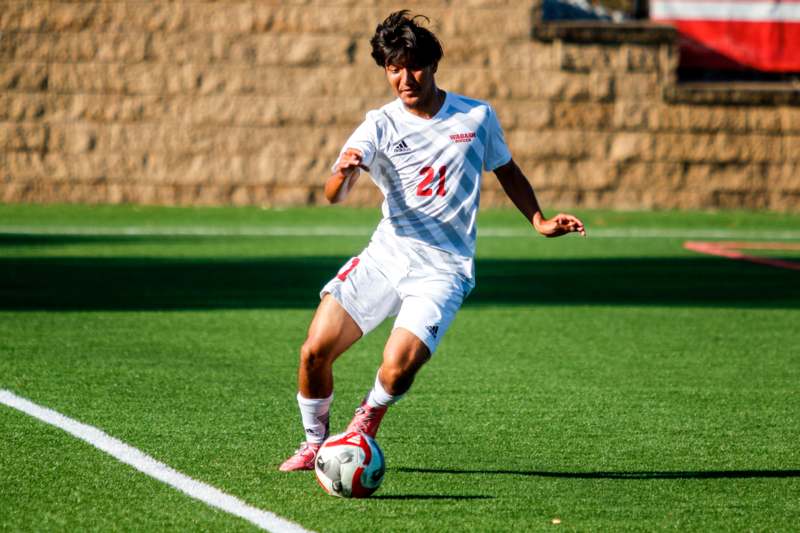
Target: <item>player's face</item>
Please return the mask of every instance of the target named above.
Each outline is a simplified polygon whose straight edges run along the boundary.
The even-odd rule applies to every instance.
[[[385,67],[386,75],[389,82],[396,95],[400,98],[406,107],[413,109],[423,107],[431,102],[436,93],[436,88],[434,77],[436,70],[436,65],[421,67],[410,65],[398,65],[390,64]]]

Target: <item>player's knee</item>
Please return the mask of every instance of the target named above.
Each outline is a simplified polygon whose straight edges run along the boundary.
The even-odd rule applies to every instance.
[[[300,364],[306,369],[312,371],[317,369],[329,363],[329,354],[324,345],[314,338],[308,337],[301,347],[300,352]]]

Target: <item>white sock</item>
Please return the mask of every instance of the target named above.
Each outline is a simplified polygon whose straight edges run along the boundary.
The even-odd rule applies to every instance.
[[[397,395],[395,396],[388,393],[383,387],[380,381],[379,374],[376,377],[374,385],[367,398],[367,403],[371,408],[387,407],[399,401],[404,395]]]
[[[329,397],[320,399],[310,399],[304,398],[298,391],[297,399],[301,414],[307,442],[313,444],[321,444],[328,435],[329,412],[331,403],[333,399],[333,392]]]

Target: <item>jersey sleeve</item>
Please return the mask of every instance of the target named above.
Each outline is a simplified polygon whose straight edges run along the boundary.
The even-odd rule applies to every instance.
[[[363,154],[362,162],[366,167],[370,167],[376,155],[378,148],[378,129],[372,113],[368,113],[363,123],[352,133],[343,146],[335,163],[330,169],[335,172],[336,165],[346,149],[353,148],[358,150]]]
[[[507,163],[511,160],[511,154],[505,140],[503,131],[495,112],[490,105],[486,123],[487,131],[487,139],[485,147],[484,164],[484,170],[491,171]]]

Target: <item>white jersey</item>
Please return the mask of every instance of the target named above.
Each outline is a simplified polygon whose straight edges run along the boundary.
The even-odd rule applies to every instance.
[[[455,271],[469,280],[473,279],[477,216],[482,170],[491,171],[511,160],[511,156],[495,113],[488,103],[448,92],[439,113],[430,119],[424,119],[409,112],[400,99],[367,113],[366,119],[347,140],[343,149],[354,148],[362,152],[364,165],[370,169],[370,175],[385,197],[382,207],[383,217],[371,239],[401,254],[415,256],[413,263],[428,265],[438,270]]]

